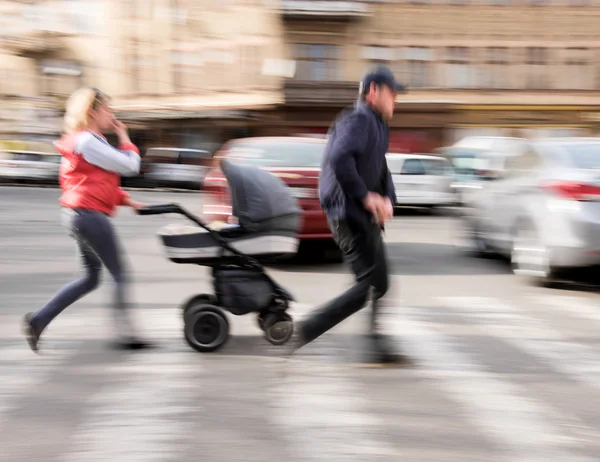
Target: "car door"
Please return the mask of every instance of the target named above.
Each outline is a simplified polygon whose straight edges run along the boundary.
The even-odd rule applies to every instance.
[[[421,161],[425,171],[424,182],[428,187],[424,192],[429,197],[431,205],[438,204],[446,204],[453,201],[451,188],[453,180],[451,173],[451,167],[449,162],[443,158],[433,157],[430,159],[422,159]]]
[[[416,158],[406,158],[403,163],[399,174],[392,174],[393,179],[396,190],[396,195],[400,204],[404,203],[408,204],[419,203],[423,200],[423,194],[426,189],[427,183],[424,167],[420,159]]]
[[[493,192],[491,204],[489,204],[494,228],[494,238],[498,247],[508,252],[511,246],[514,228],[516,221],[525,211],[527,202],[536,191],[538,169],[542,168],[543,160],[534,147],[530,146],[517,154],[506,158],[505,169],[498,179],[493,180],[491,187]]]

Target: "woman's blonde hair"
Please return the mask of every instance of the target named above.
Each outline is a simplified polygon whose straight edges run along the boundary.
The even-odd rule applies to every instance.
[[[98,90],[94,88],[86,88],[79,89],[72,94],[67,102],[63,126],[65,133],[71,133],[88,128],[89,124],[89,114],[91,109],[96,109],[99,103],[104,100],[108,100],[108,97]]]

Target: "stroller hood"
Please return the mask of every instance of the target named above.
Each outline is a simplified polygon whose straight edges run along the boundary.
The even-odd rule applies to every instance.
[[[275,226],[285,224],[286,229],[298,232],[300,225],[299,218],[301,211],[296,199],[292,195],[289,188],[281,179],[269,172],[253,166],[236,164],[223,157],[220,164],[224,175],[228,182],[232,201],[232,212],[238,219],[240,227],[254,231],[271,229]]]

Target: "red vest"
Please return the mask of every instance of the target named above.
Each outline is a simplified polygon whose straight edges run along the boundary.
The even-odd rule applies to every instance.
[[[87,162],[81,153],[75,151],[79,135],[84,132],[78,132],[63,136],[54,146],[63,157],[59,172],[59,182],[63,192],[59,202],[62,206],[73,209],[78,208],[98,211],[113,216],[116,210],[129,195],[120,188],[121,182],[120,175],[103,169]],[[134,144],[119,145],[120,150],[130,150],[139,154],[138,148]]]

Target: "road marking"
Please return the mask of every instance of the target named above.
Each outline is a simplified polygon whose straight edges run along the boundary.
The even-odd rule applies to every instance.
[[[600,321],[600,303],[597,305],[593,305],[589,300],[582,300],[576,297],[531,295],[527,297],[530,300],[545,306],[551,306],[564,312],[577,317],[594,321]]]
[[[61,462],[103,462],[108,461],[151,462],[169,460],[182,460],[184,456],[181,440],[187,437],[189,415],[199,411],[193,395],[198,386],[195,374],[200,366],[193,353],[145,351],[143,355],[133,355],[130,361],[96,372],[106,376],[115,375],[115,383],[93,396],[89,403],[89,412],[82,425],[74,436],[70,450],[61,458]]]
[[[600,390],[600,357],[594,350],[578,343],[570,341],[564,334],[547,326],[540,320],[529,316],[522,311],[509,304],[491,299],[480,297],[444,297],[440,299],[444,305],[455,313],[468,315],[469,319],[475,320],[481,329],[491,334],[539,359],[550,367],[582,383]]]
[[[277,385],[269,390],[273,407],[272,415],[275,422],[279,425],[284,436],[292,445],[300,460],[338,460],[362,462],[366,460],[397,460],[395,450],[381,439],[375,439],[382,422],[366,412],[367,404],[360,386],[346,375],[346,369],[336,364],[311,357],[309,360],[293,359],[283,367],[288,368],[285,378],[279,379]]]
[[[581,444],[581,437],[567,434],[573,431],[571,420],[527,396],[525,390],[515,384],[496,378],[494,374],[489,373],[470,356],[456,350],[445,336],[425,326],[423,322],[417,320],[420,315],[419,311],[405,306],[387,322],[387,330],[394,335],[399,335],[404,349],[421,364],[414,370],[426,379],[438,381],[441,391],[446,392],[465,407],[466,416],[506,453],[506,461],[523,462],[592,462],[592,460],[571,450]]]

